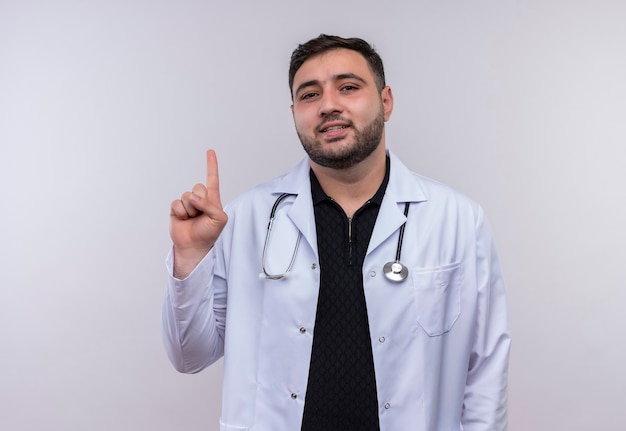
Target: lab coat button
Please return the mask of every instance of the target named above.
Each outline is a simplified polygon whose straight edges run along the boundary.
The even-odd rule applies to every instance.
[[[369,275],[371,276],[369,277],[374,277],[376,276],[376,272],[372,270],[373,271],[370,271]]]
[[[314,263],[311,265],[311,269],[314,270],[317,268],[317,264],[315,263]]]
[[[390,404],[389,403],[385,403],[384,407],[385,409],[389,409],[390,408]]]
[[[297,394],[295,393],[291,393],[291,398],[295,400],[296,398],[297,400]]]
[[[385,338],[384,336],[380,336],[382,337],[378,337],[380,338],[378,339],[380,343],[384,343],[385,342]]]
[[[302,327],[299,329],[300,333],[304,334],[305,332],[306,334],[306,328]]]

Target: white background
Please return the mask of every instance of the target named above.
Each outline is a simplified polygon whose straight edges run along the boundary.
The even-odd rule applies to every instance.
[[[221,363],[193,377],[179,374],[168,363],[160,340],[160,307],[165,281],[164,258],[169,248],[168,215],[170,201],[204,178],[204,149],[211,147],[218,151],[224,202],[256,184],[288,170],[304,155],[293,129],[287,80],[288,59],[296,45],[322,33],[364,37],[376,46],[385,62],[388,81],[395,94],[395,111],[387,127],[388,145],[414,170],[449,184],[477,199],[485,208],[496,234],[507,282],[514,340],[510,376],[510,430],[622,430],[626,404],[625,277],[626,207],[626,3],[620,0],[381,1],[363,0],[274,1],[108,0],[0,0],[0,430],[125,430],[218,430],[221,388]]]

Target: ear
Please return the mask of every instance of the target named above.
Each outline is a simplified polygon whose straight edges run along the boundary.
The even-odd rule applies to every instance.
[[[390,117],[393,110],[393,96],[391,88],[389,86],[385,86],[381,92],[381,100],[383,105],[384,119],[385,122],[389,120]]]

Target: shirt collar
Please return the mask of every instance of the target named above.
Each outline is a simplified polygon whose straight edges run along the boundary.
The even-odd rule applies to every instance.
[[[316,205],[321,202],[327,200],[332,200],[332,198],[325,193],[312,169],[310,171],[310,176],[311,188],[313,204]],[[386,157],[386,166],[385,175],[381,184],[377,191],[368,202],[380,205],[384,196],[389,181],[390,171],[390,159],[388,154]]]

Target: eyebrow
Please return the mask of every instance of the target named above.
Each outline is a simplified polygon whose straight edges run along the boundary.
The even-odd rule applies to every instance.
[[[332,80],[334,82],[347,79],[354,79],[364,84],[367,84],[366,80],[353,73],[343,73],[332,76]],[[318,80],[311,80],[302,83],[295,89],[294,95],[298,95],[302,89],[310,86],[321,85],[321,82]]]

